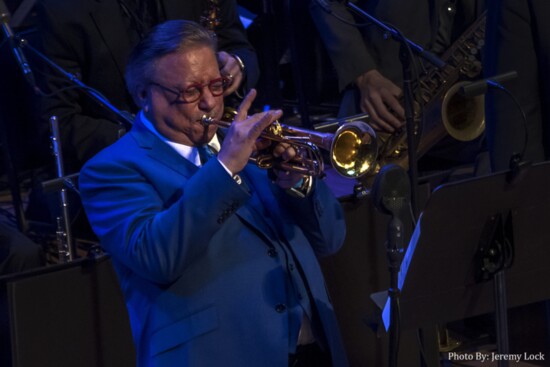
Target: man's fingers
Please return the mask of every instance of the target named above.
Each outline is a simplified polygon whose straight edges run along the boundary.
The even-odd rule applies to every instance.
[[[293,146],[291,146],[284,150],[282,157],[284,161],[289,161],[293,159],[296,155],[297,153]]]
[[[260,119],[253,123],[253,125],[249,131],[249,137],[257,139],[261,134],[272,122],[276,120],[282,116],[282,110],[276,110],[274,111],[269,111],[259,115]]]
[[[388,90],[384,90],[382,96],[383,99],[386,105],[390,108],[393,115],[402,121],[405,119],[403,106],[401,104],[397,96],[393,94],[389,91]]]
[[[257,93],[255,89],[251,89],[247,94],[239,106],[237,112],[237,114],[235,118],[236,121],[240,121],[246,119],[248,116],[248,112],[255,98]]]
[[[385,101],[381,96],[377,96],[376,98],[372,98],[366,103],[370,102],[372,107],[377,113],[373,114],[373,118],[380,126],[385,125],[388,131],[392,132],[396,129],[402,127],[402,121],[393,114],[388,108],[388,106]],[[391,99],[394,99],[393,95]]]
[[[388,124],[392,126],[395,130],[395,128],[399,128],[402,126],[402,122],[391,112],[386,108],[384,108],[380,113],[380,117]]]
[[[256,140],[255,145],[255,150],[257,151],[261,151],[271,146],[272,142],[272,140],[266,139],[264,138],[260,138]]]
[[[230,56],[227,52],[223,51],[221,51],[217,53],[217,60],[220,67],[221,68],[223,69],[227,63],[230,57]]]
[[[370,120],[369,124],[376,130],[389,132],[393,132],[395,129],[382,118],[379,116],[377,111],[370,101],[367,100],[363,102],[365,102],[365,106],[366,110],[370,115],[371,122]]]
[[[232,82],[225,90],[223,95],[226,96],[230,95],[238,89],[242,81],[242,74],[239,69],[238,69],[235,74],[229,74],[233,77]],[[227,77],[230,75],[226,75]]]
[[[295,157],[297,153],[295,148],[289,144],[285,143],[279,143],[273,150],[273,156],[277,158],[280,157],[284,160],[282,161],[287,161],[291,160]]]

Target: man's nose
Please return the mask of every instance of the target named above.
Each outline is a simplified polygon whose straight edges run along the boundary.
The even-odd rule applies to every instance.
[[[199,100],[199,107],[203,110],[210,110],[215,107],[218,102],[221,98],[221,97],[217,96],[219,97],[214,96],[208,87],[204,87],[203,91]]]

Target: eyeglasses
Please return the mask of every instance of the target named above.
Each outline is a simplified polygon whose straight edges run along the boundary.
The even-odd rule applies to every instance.
[[[198,83],[194,83],[182,90],[174,89],[166,87],[156,82],[150,82],[150,84],[158,87],[175,95],[175,99],[171,102],[173,103],[182,102],[187,103],[191,103],[199,100],[202,96],[204,88],[207,87],[212,95],[216,97],[222,95],[226,89],[230,84],[230,79],[225,77],[222,77],[211,80],[210,82],[204,84]]]

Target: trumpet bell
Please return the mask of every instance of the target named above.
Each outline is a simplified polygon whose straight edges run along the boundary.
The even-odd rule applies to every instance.
[[[353,121],[343,125],[335,132],[330,151],[330,157],[333,168],[341,175],[348,178],[358,178],[370,172],[375,165],[378,153],[377,139],[374,130],[366,123],[362,121]]]

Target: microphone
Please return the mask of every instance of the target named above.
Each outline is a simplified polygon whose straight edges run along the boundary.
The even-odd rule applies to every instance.
[[[411,191],[409,178],[405,170],[401,167],[395,164],[388,164],[383,167],[377,175],[373,184],[372,193],[373,202],[375,206],[380,212],[391,215],[387,230],[387,243],[388,257],[392,271],[398,268],[404,247],[405,233],[404,223],[402,219],[403,213],[403,209],[408,207],[410,199]]]
[[[406,171],[401,167],[395,164],[384,165],[375,178],[373,185],[372,192],[373,203],[377,209],[383,213],[391,215],[395,217],[399,216],[402,209],[408,205],[411,193],[410,181]]]
[[[473,97],[484,94],[487,92],[488,87],[500,87],[500,83],[516,78],[518,73],[515,71],[510,71],[505,73],[492,77],[469,83],[459,89],[459,93],[463,96],[468,97]]]
[[[9,43],[12,52],[15,58],[17,63],[23,74],[28,83],[36,90],[36,85],[33,73],[30,67],[24,54],[15,38],[9,23],[11,15],[4,1],[5,0],[0,0],[0,21],[2,29],[2,32],[5,38]]]

